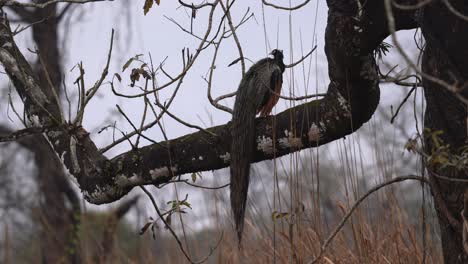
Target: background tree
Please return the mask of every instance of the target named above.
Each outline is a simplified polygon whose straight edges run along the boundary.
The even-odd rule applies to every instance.
[[[60,160],[53,152],[48,142],[40,135],[29,135],[16,140],[18,145],[32,152],[36,171],[35,179],[37,184],[39,199],[33,201],[38,203],[33,206],[40,206],[35,210],[37,221],[40,225],[41,239],[41,252],[44,263],[57,263],[64,261],[71,263],[80,263],[79,242],[79,232],[81,213],[80,198],[72,186]],[[36,5],[46,4],[46,7],[31,7],[19,4],[3,7],[4,11],[9,14],[15,23],[22,25],[21,29],[31,27],[32,37],[36,47],[35,54],[30,63],[42,92],[48,96],[65,97],[63,87],[64,82],[63,59],[63,42],[67,36],[59,36],[59,27],[65,23],[69,26],[69,20],[77,11],[78,6],[72,2],[59,6],[59,3],[51,3],[45,0],[35,2]],[[12,129],[6,123],[0,125],[0,134],[13,133]],[[16,151],[5,151],[4,155],[16,156]],[[6,166],[14,167],[16,164],[4,161]],[[19,203],[24,197],[14,199],[15,203]],[[128,211],[126,202],[122,208],[126,208],[124,212]],[[5,190],[12,185],[4,185]],[[103,239],[110,243],[111,239]],[[118,214],[120,219],[123,214]],[[112,244],[107,245],[110,249]],[[8,177],[7,173],[4,177]]]
[[[327,92],[323,98],[291,108],[272,117],[258,119],[256,127],[257,140],[254,161],[276,158],[305,148],[316,147],[351,134],[371,118],[379,102],[379,81],[386,78],[403,85],[407,77],[395,78],[380,75],[374,56],[384,53],[386,47],[380,43],[390,34],[396,48],[416,74],[418,81],[410,85],[424,87],[427,106],[424,125],[426,129],[407,145],[408,149],[422,155],[430,180],[420,176],[393,179],[390,183],[412,178],[430,184],[439,220],[444,258],[447,263],[463,263],[466,259],[462,241],[462,221],[460,213],[463,209],[464,177],[466,173],[466,93],[464,89],[465,75],[462,70],[466,59],[466,18],[463,14],[468,13],[462,1],[404,1],[396,3],[389,0],[367,2],[330,0],[325,43],[330,81]],[[167,184],[183,174],[228,167],[229,161],[230,131],[229,124],[207,128],[201,128],[181,120],[171,113],[170,105],[187,74],[207,46],[216,49],[207,79],[209,92],[211,88],[217,52],[223,40],[231,36],[237,45],[242,73],[245,72],[245,59],[236,31],[244,19],[237,25],[233,23],[230,11],[232,3],[217,0],[197,5],[180,3],[191,11],[191,17],[195,18],[200,10],[208,10],[205,34],[194,36],[201,41],[193,54],[187,48],[182,51],[182,70],[176,74],[168,74],[161,63],[158,67],[151,59],[145,61],[138,55],[124,64],[124,69],[133,66],[129,82],[138,89],[131,93],[120,92],[116,87],[122,76],[114,75],[109,82],[115,95],[129,99],[135,98],[145,103],[145,113],[140,122],[133,121],[119,108],[120,112],[134,128],[133,132],[125,134],[108,147],[98,149],[82,124],[86,107],[107,78],[109,62],[112,56],[112,37],[106,67],[94,85],[85,85],[83,64],[78,65],[79,75],[75,83],[79,91],[79,108],[75,117],[67,119],[54,90],[41,85],[40,78],[36,78],[31,68],[15,45],[7,20],[3,17],[0,29],[0,60],[23,102],[27,117],[24,121],[30,127],[6,136],[2,140],[14,140],[24,134],[43,133],[78,184],[86,201],[97,204],[108,203],[120,199],[136,186]],[[198,128],[199,132],[163,142],[155,142],[143,133],[149,128],[157,125],[164,114],[186,125]],[[420,70],[408,57],[395,36],[395,30],[421,28],[426,41]],[[132,149],[110,159],[102,154],[121,142],[131,143]],[[230,112],[229,108],[218,103],[233,93],[214,99],[208,91],[209,101],[220,110]],[[161,101],[158,92],[173,86],[173,93],[166,102]],[[299,9],[311,1],[307,1],[295,7],[281,7],[262,1],[267,6],[289,10]],[[184,206],[184,199],[175,202],[175,212]],[[221,10],[220,24],[214,22],[214,13]],[[153,143],[139,148],[142,137]],[[147,113],[154,114],[154,122],[145,122]],[[322,255],[330,240],[323,244],[318,257]],[[156,75],[159,71],[164,77],[156,82]],[[228,23],[223,29],[223,21]],[[182,28],[193,35],[192,31]]]

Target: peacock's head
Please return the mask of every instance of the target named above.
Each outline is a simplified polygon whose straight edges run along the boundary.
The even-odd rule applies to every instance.
[[[284,57],[283,55],[283,51],[278,49],[275,49],[269,54],[272,55],[275,60],[279,60],[282,61]]]

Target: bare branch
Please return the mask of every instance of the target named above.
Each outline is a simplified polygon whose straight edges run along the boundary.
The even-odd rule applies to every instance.
[[[212,28],[214,12],[218,3],[220,2],[220,0],[216,0],[211,6],[210,14],[208,16],[208,25],[204,36],[202,40],[194,53],[191,58],[183,68],[183,69],[179,75],[173,78],[168,82],[164,84],[157,87],[158,91],[173,84],[183,78],[187,73],[193,65],[198,57],[201,53],[205,44],[207,43],[208,36],[209,36]],[[135,98],[142,97],[146,94],[152,93],[156,90],[151,90],[140,94],[132,95],[126,95],[118,93],[114,90],[114,92],[116,95],[128,98]]]
[[[193,4],[188,4],[184,2],[181,0],[179,0],[179,2],[182,6],[192,9],[199,9],[210,6],[212,7],[216,5],[217,4],[216,2],[210,3],[209,2],[201,4],[196,5],[192,3]]]
[[[103,82],[107,76],[108,74],[109,67],[112,54],[114,37],[114,29],[112,29],[110,43],[106,64],[101,74],[101,76],[99,80],[94,84],[94,86],[84,93],[82,95],[81,104],[76,117],[74,121],[73,122],[74,124],[81,125],[84,114],[85,109],[87,105],[91,100],[97,92],[100,87],[101,87]],[[84,89],[84,83],[82,80],[81,88]],[[82,76],[80,77],[83,77],[83,73]]]
[[[273,4],[270,3],[265,0],[262,0],[262,2],[264,5],[272,7],[277,9],[290,11],[299,9],[306,5],[310,2],[310,0],[306,0],[306,1],[300,4],[293,7],[286,7],[280,6]]]
[[[150,128],[159,123],[160,119],[161,119],[165,112],[166,111],[162,111],[158,117],[153,121],[139,129],[132,132],[115,141],[111,144],[107,146],[100,150],[101,153],[104,153],[114,147],[128,138],[132,137]],[[169,107],[172,103],[182,84],[185,76],[184,74],[179,80],[179,81],[171,97],[167,103],[165,109],[168,109]],[[111,84],[112,90],[115,94],[116,92],[112,83]],[[151,93],[155,93],[155,87],[153,87],[153,92]],[[147,92],[144,92],[144,96],[146,96]],[[154,79],[153,81],[153,85],[155,85]]]
[[[206,133],[213,136],[217,136],[217,135],[199,126],[195,125],[189,123],[184,121],[168,111],[167,108],[157,101],[156,100],[156,105],[164,111],[165,113],[178,122],[188,127],[192,128],[197,129]]]
[[[225,106],[218,104],[218,101],[214,100],[213,99],[211,93],[213,74],[214,76],[214,71],[216,68],[215,62],[216,62],[218,52],[221,44],[222,39],[222,37],[217,45],[215,45],[215,50],[212,61],[211,66],[209,70],[209,76],[207,81],[208,85],[207,92],[207,96],[210,103],[216,108],[232,114],[232,109],[229,108]],[[234,91],[233,95],[237,94]]]
[[[311,51],[304,56],[300,59],[297,61],[291,64],[287,65],[285,65],[285,68],[291,68],[297,65],[303,61],[309,56],[316,50],[317,46],[314,46]]]
[[[456,9],[448,0],[443,0],[444,3],[449,10],[458,17],[463,20],[468,21],[468,16],[463,14]]]
[[[399,105],[396,111],[391,118],[390,123],[392,123],[392,125],[395,119],[398,115],[399,112],[402,107],[406,102],[411,95],[416,89],[418,87],[414,86],[408,93],[403,100]]]
[[[220,4],[227,18],[230,29],[235,42],[238,49],[240,59],[241,63],[242,71],[242,76],[246,75],[245,74],[245,62],[243,53],[241,45],[237,35],[235,27],[233,26],[230,10],[225,7],[222,1],[220,1]],[[234,4],[235,0],[233,0],[232,4],[233,2]]]
[[[204,263],[212,254],[220,243],[221,239],[219,241],[214,248],[211,249],[209,254],[200,260],[198,261],[193,261],[183,246],[182,243],[175,232],[172,228],[170,224],[168,223],[159,209],[159,208],[151,193],[145,188],[145,187],[141,186],[140,187],[149,198],[154,208],[160,219],[164,224],[165,228],[169,230],[171,234],[176,240],[180,249],[186,258],[188,262],[192,263],[193,264],[197,264]]]

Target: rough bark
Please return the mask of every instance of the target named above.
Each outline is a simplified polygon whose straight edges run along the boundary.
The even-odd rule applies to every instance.
[[[39,135],[32,135],[20,139],[16,142],[31,151],[34,155],[34,161],[37,168],[36,177],[41,196],[39,200],[39,205],[41,209],[41,214],[38,220],[41,225],[41,250],[43,261],[47,263],[56,263],[63,262],[65,258],[68,263],[80,263],[78,248],[79,243],[77,229],[80,217],[80,202],[77,194],[73,189],[64,171],[62,162],[53,154],[53,150],[45,138]],[[38,76],[38,85],[42,92],[49,98],[54,98],[52,88],[59,96],[62,80],[61,59],[58,34],[57,3],[44,8],[27,9],[19,6],[10,8],[18,15],[20,20],[32,24],[33,39],[41,60],[37,59],[33,64],[32,68],[35,76]],[[7,131],[4,129],[0,129],[0,133]]]
[[[427,44],[423,56],[422,67],[423,71],[450,84],[459,85],[465,84],[468,79],[468,39],[468,22],[452,13],[442,1],[434,1],[420,10],[418,19]],[[450,144],[452,153],[458,153],[462,147],[467,145],[467,106],[457,99],[455,95],[444,87],[423,78],[425,95],[427,104],[425,118],[425,127],[433,131],[443,131],[441,138],[445,143]],[[463,249],[461,224],[457,226],[450,225],[449,217],[455,218],[462,224],[461,212],[463,208],[463,195],[467,185],[459,182],[449,181],[437,178],[432,174],[431,180],[438,188],[443,200],[435,200],[435,205],[438,215],[445,263],[466,263],[468,258]],[[443,169],[436,167],[430,167],[429,170],[446,177],[467,178],[466,172],[449,169]],[[464,14],[468,14],[468,7],[465,1],[449,1],[457,10]],[[426,152],[431,154],[433,143],[429,138],[426,142]],[[461,91],[461,95],[468,99],[468,91],[465,89]],[[448,209],[450,215],[446,215],[441,209],[444,205]]]

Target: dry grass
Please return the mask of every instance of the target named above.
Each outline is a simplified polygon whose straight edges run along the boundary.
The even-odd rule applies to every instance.
[[[321,245],[355,201],[372,186],[389,178],[389,174],[396,175],[401,164],[389,162],[388,149],[373,145],[373,154],[378,165],[366,169],[362,157],[370,151],[355,149],[360,141],[347,139],[336,144],[335,149],[322,149],[320,153],[313,151],[306,153],[294,154],[271,163],[256,165],[249,194],[248,211],[242,249],[238,249],[229,214],[228,189],[213,191],[191,189],[204,198],[202,203],[192,203],[193,210],[184,216],[185,237],[177,214],[173,216],[173,226],[193,261],[204,258],[217,245],[206,263],[308,263],[319,255]],[[424,211],[426,227],[425,250],[423,246],[423,227],[421,195],[421,185],[417,183],[400,183],[385,188],[371,195],[354,213],[326,250],[318,263],[422,263],[425,252],[425,263],[442,263],[442,259],[437,230],[437,224],[427,190]],[[152,208],[141,202],[137,210],[131,211],[131,220],[120,221],[115,232],[115,242],[110,252],[103,252],[102,240],[108,217],[106,212],[89,212],[81,216],[79,252],[83,263],[103,263],[102,256],[107,255],[106,263],[187,263],[175,240],[161,225],[155,231],[155,240],[151,231],[141,236],[137,233],[150,214],[154,217]],[[41,241],[38,227],[33,224],[32,228],[18,229],[11,225],[3,225],[1,252],[2,263],[32,263],[41,258]],[[204,229],[194,227],[201,216],[209,216],[210,222]],[[156,195],[162,210],[169,198],[158,190]],[[41,219],[39,210],[31,210],[30,219]],[[274,211],[287,213],[273,221],[272,215]],[[206,176],[200,185],[216,185]],[[184,197],[186,189],[178,187],[179,197]],[[331,160],[325,158],[331,152],[338,156]],[[364,179],[369,174],[378,176]],[[53,236],[53,226],[48,233]]]
[[[188,232],[186,239],[178,231],[185,246],[189,244],[189,251],[194,261],[210,252],[211,248],[222,234],[222,240],[207,262],[212,263],[308,263],[318,255],[322,241],[327,237],[330,231],[349,208],[351,201],[342,200],[334,202],[331,212],[326,217],[323,211],[331,209],[322,207],[320,212],[306,205],[304,210],[298,210],[294,213],[273,221],[269,216],[247,218],[246,227],[242,250],[238,250],[237,242],[230,223],[226,223],[226,216],[220,216],[214,220],[213,230],[203,230],[195,232]],[[373,201],[362,205],[353,215],[342,231],[335,238],[318,263],[422,263],[423,253],[421,227],[421,219],[409,219],[396,196],[403,194],[399,188],[392,188],[370,197]],[[137,225],[124,220],[120,223],[116,232],[116,240],[112,252],[101,252],[102,248],[99,244],[105,227],[106,213],[82,215],[80,254],[84,263],[100,263],[96,256],[109,255],[107,263],[187,263],[174,240],[164,228],[156,229],[156,239],[152,238],[151,231],[140,237],[136,231]],[[30,241],[22,244],[15,243],[14,232],[8,231],[3,238],[3,261],[8,253],[11,263],[32,263],[28,261],[40,259],[40,250],[41,242],[33,231]],[[441,252],[434,232],[426,232],[426,263],[442,263]],[[186,227],[191,225],[184,220]],[[214,226],[221,227],[217,230]]]

